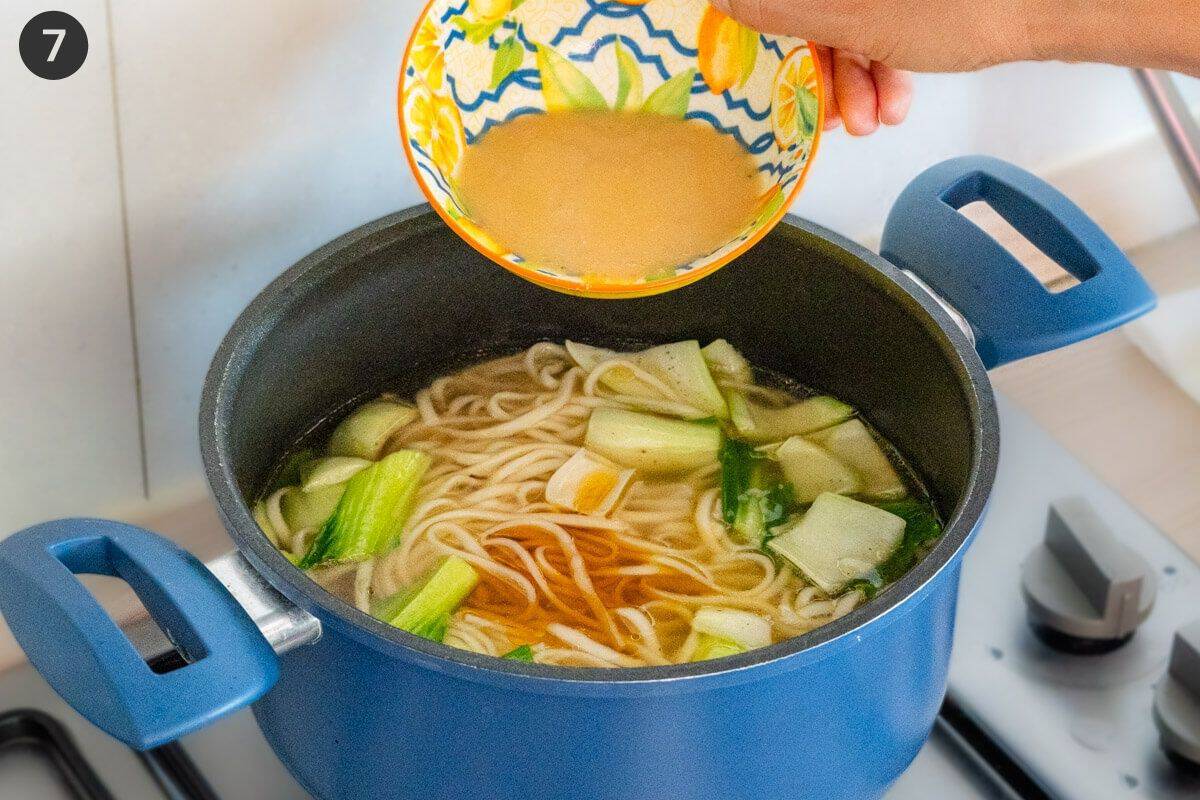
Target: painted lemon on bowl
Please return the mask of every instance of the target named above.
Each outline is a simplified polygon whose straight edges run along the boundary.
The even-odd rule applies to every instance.
[[[789,54],[780,65],[774,85],[774,94],[772,106],[772,122],[779,149],[787,149],[796,146],[807,146],[819,129],[821,115],[817,98],[819,71],[807,47],[798,47]]]
[[[417,22],[402,64],[398,101],[403,145],[418,183],[434,208],[460,236],[485,256],[526,279],[559,291],[597,297],[630,297],[657,293],[701,279],[748,250],[777,224],[803,184],[819,140],[824,109],[821,73],[808,42],[792,38],[758,34],[701,0],[431,0]],[[524,116],[556,112],[631,113],[668,117],[710,127],[735,143],[751,159],[762,188],[745,224],[736,224],[736,233],[705,254],[637,278],[603,282],[511,252],[471,214],[464,201],[459,171],[466,152],[492,129]]]

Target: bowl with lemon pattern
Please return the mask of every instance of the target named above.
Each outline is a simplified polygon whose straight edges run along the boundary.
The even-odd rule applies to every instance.
[[[643,296],[675,288],[706,276],[749,249],[778,223],[803,185],[820,138],[825,109],[821,70],[808,41],[757,33],[702,0],[431,0],[419,17],[404,55],[399,82],[398,107],[403,147],[418,184],[435,210],[472,247],[502,266],[543,286],[574,294],[609,297]],[[646,279],[595,286],[563,271],[526,261],[473,221],[456,188],[456,171],[466,149],[495,127],[523,115],[600,108],[638,114],[665,114],[710,126],[731,137],[756,161],[765,188],[756,214],[730,241],[705,255]]]

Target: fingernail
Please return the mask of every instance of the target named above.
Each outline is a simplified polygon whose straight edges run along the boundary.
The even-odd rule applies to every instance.
[[[879,118],[882,123],[889,126],[895,126],[904,122],[909,114],[912,102],[912,93],[903,93],[892,97],[885,103],[881,103]]]
[[[867,123],[863,120],[851,118],[847,118],[843,120],[843,126],[845,131],[849,136],[857,138],[867,136],[875,132],[877,124],[871,124]]]

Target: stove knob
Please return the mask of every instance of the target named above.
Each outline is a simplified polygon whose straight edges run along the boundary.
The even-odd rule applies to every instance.
[[[1154,571],[1144,559],[1117,539],[1089,503],[1081,498],[1068,498],[1051,503],[1044,542],[1030,554],[1022,566],[1022,587],[1030,624],[1038,637],[1054,648],[1075,654],[1088,655],[1105,653],[1120,647],[1132,637],[1137,627],[1150,613],[1157,593]]]
[[[1200,768],[1200,619],[1177,631],[1173,644],[1167,673],[1156,687],[1153,710],[1162,748],[1172,760],[1192,769]]]

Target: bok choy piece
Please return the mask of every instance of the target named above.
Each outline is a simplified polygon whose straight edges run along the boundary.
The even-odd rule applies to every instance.
[[[655,347],[645,351],[637,356],[637,363],[661,379],[676,392],[681,400],[708,415],[721,419],[728,418],[727,405],[710,372],[697,340],[690,340]]]
[[[770,645],[773,639],[770,622],[759,615],[736,609],[713,607],[702,607],[696,613],[692,622],[692,629],[697,635],[697,645],[691,658],[693,662],[733,655]]]
[[[622,353],[568,341],[566,347],[568,353],[581,368],[590,372],[605,361],[616,359],[628,361],[651,375],[668,388],[674,397],[665,393],[649,382],[639,379],[632,370],[619,366],[610,368],[599,380],[602,385],[620,394],[658,400],[674,400],[695,408],[699,416],[725,419],[728,415],[726,402],[715,382],[697,341],[691,340],[654,347],[639,353]]]
[[[701,349],[702,355],[714,377],[718,377],[735,382],[748,384],[753,382],[753,371],[748,361],[726,339],[717,339]]]
[[[411,405],[382,396],[357,408],[335,428],[329,440],[328,451],[331,456],[354,457],[373,461],[379,458],[389,438],[401,428],[416,419],[418,412]]]
[[[773,408],[760,405],[739,393],[731,392],[727,397],[731,419],[740,437],[757,444],[780,441],[796,435],[803,435],[827,428],[847,420],[855,413],[852,407],[831,396],[814,396],[782,408]]]
[[[680,472],[701,467],[716,461],[722,440],[722,431],[714,421],[694,422],[671,419],[648,414],[612,408],[598,408],[590,415],[584,443],[588,449],[622,465],[653,474]]]
[[[690,661],[694,662],[715,659],[735,655],[746,652],[745,648],[731,641],[712,636],[701,634],[698,639]]]
[[[293,488],[286,491],[280,499],[280,511],[290,530],[294,532],[307,528],[323,526],[333,514],[346,488],[344,483],[307,490]]]
[[[768,481],[762,478],[762,471],[757,470],[752,476],[751,485],[741,499],[733,526],[736,535],[743,543],[760,548],[774,535],[776,527],[787,521],[789,512],[794,502],[794,494],[789,484]]]
[[[344,483],[360,471],[371,465],[371,461],[355,457],[336,456],[324,458],[314,459],[302,468],[299,474],[299,482],[302,489],[308,492]]]
[[[847,588],[860,588],[869,599],[884,585],[894,582],[904,575],[942,534],[942,526],[931,504],[927,500],[906,499],[897,501],[879,503],[878,507],[903,519],[906,525],[901,543],[892,555],[878,566],[874,573],[850,584]]]
[[[274,526],[271,522],[266,510],[266,505],[264,501],[260,500],[254,506],[252,510],[252,516],[255,521],[271,543],[277,548],[281,548],[281,543],[279,535]]]
[[[901,517],[877,507],[838,494],[826,493],[820,495],[800,520],[767,543],[769,548],[792,563],[805,577],[827,594],[835,595],[852,582],[872,576],[900,548],[907,524]]]
[[[431,462],[427,454],[416,451],[399,451],[356,473],[349,481],[332,515],[318,534],[300,564],[305,569],[327,562],[342,562],[363,560],[391,549],[395,545],[412,510],[418,486]]]
[[[502,656],[502,659],[518,661],[526,663],[534,663],[534,654],[531,645],[524,644],[519,646]]]
[[[855,469],[812,442],[800,436],[792,436],[776,449],[775,455],[785,476],[793,488],[796,502],[803,504],[810,504],[820,495],[827,492],[839,494],[855,494],[863,490],[864,483],[863,478]]]
[[[881,499],[902,499],[907,493],[906,487],[882,447],[861,420],[853,419],[813,434],[809,438],[844,463],[848,464],[862,477],[863,483],[860,491],[869,497]]]
[[[777,464],[745,442],[728,438],[720,450],[722,518],[732,528],[734,539],[760,548],[771,534],[773,528],[785,521],[792,506],[794,493],[791,486],[783,480]]]
[[[444,639],[451,615],[475,588],[479,581],[478,571],[466,561],[459,556],[450,556],[417,588],[401,592],[379,603],[371,612],[377,618],[393,626],[430,640],[440,642]]]

